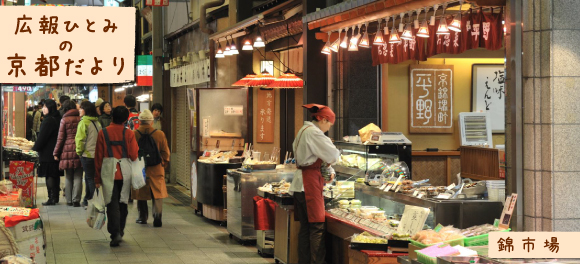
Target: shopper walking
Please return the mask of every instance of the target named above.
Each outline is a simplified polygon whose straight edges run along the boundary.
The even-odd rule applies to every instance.
[[[296,206],[295,211],[300,222],[299,241],[299,263],[303,264],[308,263],[325,263],[324,227],[325,219],[325,209],[323,196],[324,178],[322,177],[320,168],[323,161],[329,164],[333,164],[339,160],[340,155],[339,151],[328,137],[324,135],[334,123],[335,119],[335,114],[331,109],[323,105],[310,104],[302,106],[312,113],[312,122],[304,122],[304,126],[300,130],[293,144],[293,148],[295,155],[298,169],[295,174],[290,189],[293,194]],[[334,174],[332,174],[330,182],[334,178]]]
[[[61,105],[60,109],[59,110],[61,117],[64,116],[65,112],[64,111],[64,103],[69,100],[70,100],[70,97],[65,95],[59,97],[59,102]]]
[[[98,119],[100,124],[101,124],[102,128],[108,127],[111,124],[112,120],[111,112],[112,110],[111,104],[109,102],[105,101],[99,107],[101,114]]]
[[[77,133],[75,138],[76,150],[77,155],[80,157],[85,176],[85,194],[82,206],[88,206],[88,200],[93,199],[93,194],[95,190],[95,184],[94,180],[95,176],[95,165],[94,161],[96,144],[99,131],[101,130],[101,126],[98,120],[98,116],[95,105],[89,101],[81,102],[80,111],[81,121],[78,126]]]
[[[138,119],[139,113],[135,107],[136,107],[136,101],[137,103],[135,96],[131,95],[126,95],[124,99],[124,102],[126,107],[129,111],[130,113],[127,122],[127,127],[132,130],[136,130],[138,129],[140,124]]]
[[[30,141],[36,141],[34,140],[33,139],[33,131],[34,109],[33,107],[29,107],[27,110],[26,121],[26,139]]]
[[[56,146],[53,154],[55,160],[59,160],[59,168],[65,172],[65,194],[67,201],[67,205],[76,207],[80,207],[80,203],[82,191],[82,177],[83,171],[80,159],[76,152],[76,146],[75,139],[77,132],[78,125],[80,121],[79,111],[76,105],[73,101],[69,100],[64,103],[63,108],[65,113],[60,122],[59,134]]]
[[[133,199],[138,200],[137,205],[139,212],[139,216],[136,222],[140,224],[146,224],[148,217],[148,209],[147,200],[152,200],[152,212],[154,220],[153,227],[162,227],[162,212],[163,198],[168,197],[165,181],[165,170],[170,158],[170,153],[165,135],[162,130],[155,129],[152,125],[154,117],[150,110],[145,110],[139,115],[140,127],[136,130],[135,137],[139,146],[139,156],[145,159],[146,165],[146,185],[138,190],[134,190],[132,194]]]
[[[96,188],[100,188],[101,184],[105,203],[107,206],[107,217],[108,219],[107,228],[111,238],[110,247],[118,247],[124,234],[124,230],[128,213],[127,205],[130,193],[131,185],[131,174],[132,172],[129,160],[133,161],[137,160],[138,154],[138,147],[135,137],[134,132],[126,128],[124,125],[129,116],[129,112],[127,108],[120,106],[113,109],[112,113],[113,123],[99,132],[95,154],[96,177],[95,178]]]
[[[35,110],[33,112],[33,126],[32,126],[34,133],[38,133],[40,131],[41,121],[42,114],[41,114],[43,107],[35,106]]]
[[[163,119],[161,116],[161,115],[163,112],[163,107],[160,103],[156,103],[151,107],[151,111],[152,113],[154,118],[153,123],[153,128],[158,130],[162,130]]]
[[[32,149],[33,150],[38,152],[40,166],[38,170],[38,177],[46,177],[46,184],[48,195],[48,201],[41,204],[45,206],[55,205],[59,202],[60,182],[59,162],[53,158],[53,151],[55,148],[57,141],[61,117],[56,107],[56,102],[52,100],[46,100],[42,110],[45,114],[45,117],[40,127],[40,132],[38,135],[38,139],[35,143]]]
[[[100,105],[105,101],[101,98],[98,98],[94,104],[96,108],[97,114],[97,116],[100,116],[102,113],[100,109]]]

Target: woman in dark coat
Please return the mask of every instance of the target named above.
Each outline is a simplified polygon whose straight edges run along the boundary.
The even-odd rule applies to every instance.
[[[77,132],[78,125],[81,119],[79,112],[76,105],[73,101],[69,100],[63,104],[64,114],[61,120],[57,141],[53,154],[55,160],[59,161],[59,168],[65,171],[65,178],[66,182],[65,189],[65,194],[67,201],[67,205],[71,206],[80,207],[80,203],[83,185],[82,182],[83,171],[80,159],[76,152],[76,146],[75,139]]]
[[[61,118],[56,106],[56,102],[52,100],[46,100],[42,110],[44,114],[44,118],[41,124],[38,137],[32,149],[38,152],[39,156],[40,166],[38,171],[39,177],[45,177],[48,194],[48,201],[42,204],[46,206],[57,204],[59,202],[60,182],[59,162],[53,159],[53,153],[57,140]]]

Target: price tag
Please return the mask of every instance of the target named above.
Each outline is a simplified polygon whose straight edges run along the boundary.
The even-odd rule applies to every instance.
[[[404,175],[400,175],[394,185],[395,186],[399,186],[399,183],[401,183],[402,179],[403,181]]]
[[[399,192],[401,187],[400,185],[398,186],[397,187],[395,191],[395,193]]]
[[[449,199],[452,195],[448,193],[442,193],[440,194],[435,198],[440,199]]]
[[[424,195],[424,193],[420,193],[418,196],[418,198],[422,198]]]
[[[384,191],[387,192],[394,186],[391,184],[389,184],[385,189]]]
[[[450,190],[456,187],[455,183],[453,183],[447,187],[447,190]]]
[[[414,198],[415,197],[419,194],[419,190],[415,190],[413,194]]]
[[[383,190],[386,188],[387,184],[388,183],[385,183],[378,189]]]

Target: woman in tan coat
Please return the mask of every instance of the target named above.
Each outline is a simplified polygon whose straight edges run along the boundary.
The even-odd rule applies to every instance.
[[[132,196],[134,200],[138,200],[139,217],[136,222],[140,224],[147,224],[148,212],[147,200],[152,200],[152,207],[154,222],[154,227],[161,227],[162,225],[161,219],[162,215],[162,199],[168,197],[165,181],[165,167],[169,164],[170,158],[170,150],[169,150],[166,137],[163,131],[154,129],[152,125],[154,118],[150,110],[145,110],[139,115],[140,127],[135,132],[135,136],[138,144],[141,144],[140,140],[143,135],[150,134],[157,146],[161,159],[161,163],[154,166],[146,166],[146,185],[138,190],[133,190]]]

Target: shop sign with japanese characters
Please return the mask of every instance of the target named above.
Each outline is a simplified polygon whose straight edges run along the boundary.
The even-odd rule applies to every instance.
[[[580,258],[580,252],[577,248],[577,239],[580,233],[576,232],[493,232],[489,234],[489,249],[488,253],[490,258],[508,258],[512,259],[517,258],[540,258],[544,259],[561,258]]]
[[[260,143],[274,143],[274,134],[275,112],[275,90],[265,90],[259,89],[258,94],[257,131],[256,140]]]
[[[453,82],[454,78],[453,73],[453,65],[431,65],[422,64],[418,65],[410,65],[410,86],[409,133],[453,133]]]
[[[477,112],[475,111],[490,112],[492,132],[497,133],[504,133],[505,131],[505,68],[503,64],[486,64],[482,65],[474,64],[472,70],[472,97],[473,95],[472,102],[473,102],[472,111]]]
[[[0,7],[0,35],[3,36],[0,52],[0,83],[121,83],[135,80],[135,43],[134,39],[135,19],[135,10],[131,7],[106,8],[98,7],[65,7],[67,8],[12,6],[8,7]]]

